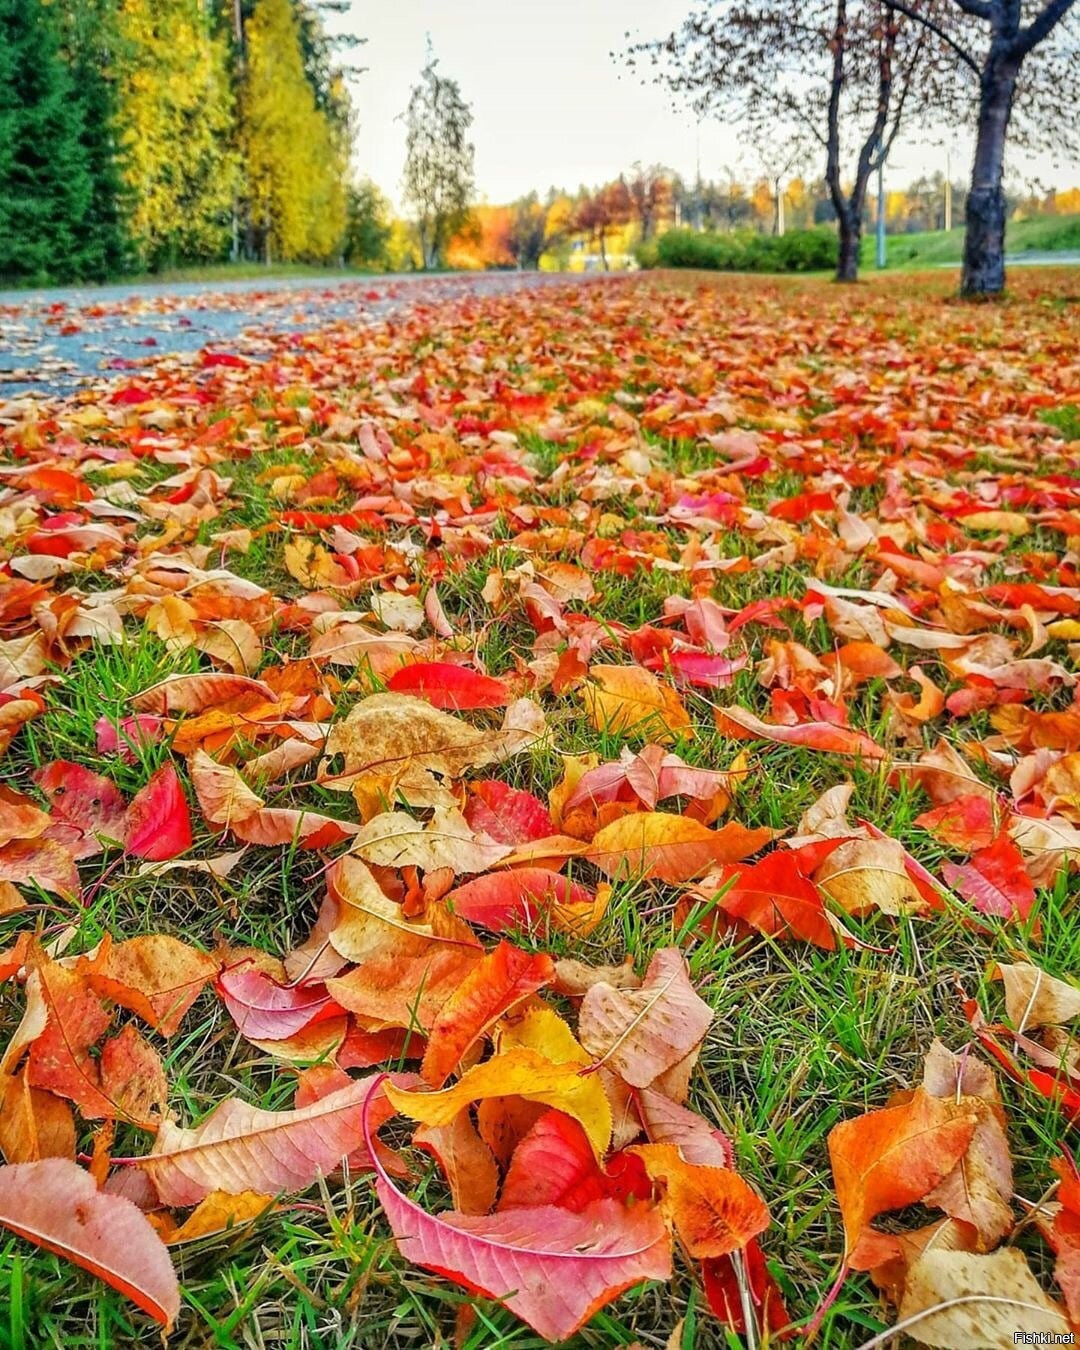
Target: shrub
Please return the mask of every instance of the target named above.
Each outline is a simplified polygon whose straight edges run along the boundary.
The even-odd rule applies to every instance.
[[[751,232],[703,233],[682,229],[668,231],[647,247],[639,250],[638,259],[643,268],[652,266],[729,271],[769,272],[805,272],[834,269],[837,259],[837,239],[833,230],[825,228],[792,232],[780,237],[762,235]]]

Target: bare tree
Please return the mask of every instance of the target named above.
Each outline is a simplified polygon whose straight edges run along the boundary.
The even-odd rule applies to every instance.
[[[960,102],[963,87],[954,77],[974,83],[978,95],[975,148],[965,219],[966,224],[961,292],[974,298],[996,295],[1004,289],[1006,201],[1004,186],[1005,149],[1012,125],[1029,144],[1078,146],[1077,104],[1080,99],[1080,48],[1077,25],[1065,23],[1071,11],[1077,15],[1076,0],[884,0],[892,12],[918,24],[929,35],[942,68],[953,73],[954,105]]]
[[[626,182],[632,212],[640,224],[642,241],[651,238],[657,223],[671,202],[671,187],[669,171],[659,164],[643,168],[640,161],[636,161]]]
[[[424,268],[439,267],[449,240],[466,226],[474,187],[474,148],[467,136],[473,120],[471,108],[463,99],[457,81],[438,75],[437,62],[430,52],[419,82],[412,90],[406,116],[406,158],[403,182],[405,200],[415,207]]]
[[[648,54],[659,79],[689,100],[699,115],[717,111],[746,123],[754,140],[817,145],[825,155],[825,176],[837,221],[840,241],[837,280],[854,281],[857,277],[863,216],[870,176],[886,158],[904,118],[933,95],[933,70],[923,59],[929,41],[923,26],[906,19],[882,0],[714,0],[665,39],[632,47],[628,56],[631,66]],[[847,142],[854,148],[854,165],[844,156]]]

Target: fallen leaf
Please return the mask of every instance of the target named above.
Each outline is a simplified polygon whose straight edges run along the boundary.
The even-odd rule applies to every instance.
[[[970,1350],[975,1346],[1013,1347],[1017,1326],[1032,1334],[1069,1335],[1069,1325],[1060,1308],[1040,1289],[1021,1250],[1007,1247],[985,1255],[930,1249],[908,1270],[903,1298],[898,1311],[898,1321],[912,1338],[922,1344],[950,1350]]]
[[[712,1020],[712,1010],[694,993],[685,959],[677,948],[666,948],[653,956],[640,989],[621,989],[602,983],[592,984],[583,997],[579,1017],[579,1036],[583,1047],[634,1087],[645,1088],[698,1048]]]
[[[75,1263],[123,1294],[169,1331],[180,1311],[180,1292],[176,1274],[165,1247],[142,1212],[128,1199],[99,1192],[90,1174],[70,1161],[53,1158],[0,1168],[0,1223],[16,1234]]]

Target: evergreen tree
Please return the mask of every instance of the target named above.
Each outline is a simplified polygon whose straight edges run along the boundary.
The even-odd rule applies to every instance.
[[[95,272],[95,246],[87,241],[85,229],[95,193],[83,135],[83,110],[75,94],[72,77],[60,51],[60,36],[53,12],[38,0],[0,0],[0,276],[37,280],[78,278]]]
[[[83,274],[98,281],[123,272],[131,255],[124,216],[125,189],[119,156],[116,73],[120,58],[115,5],[111,0],[67,0],[63,44],[72,79],[72,95],[78,111],[83,151],[92,186],[91,199],[81,234],[85,259]]]

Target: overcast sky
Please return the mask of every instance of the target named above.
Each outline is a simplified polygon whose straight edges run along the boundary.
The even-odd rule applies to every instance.
[[[608,53],[625,49],[627,32],[642,38],[667,34],[692,7],[691,0],[374,0],[355,0],[345,28],[368,39],[355,58],[370,69],[351,84],[359,122],[355,157],[358,173],[371,177],[398,206],[404,147],[403,111],[424,60],[429,34],[443,74],[457,79],[473,109],[477,186],[482,199],[506,203],[534,188],[542,192],[552,185],[572,189],[609,180],[636,160],[663,163],[692,178],[699,157],[704,177],[717,177],[728,166],[746,180],[761,175],[763,163],[733,129],[710,121],[698,127],[692,114],[672,111],[670,94],[642,82]],[[924,172],[945,167],[945,152],[910,138],[896,145],[887,175],[898,188]],[[1011,168],[1059,187],[1080,184],[1080,167],[1014,156]],[[959,137],[953,142],[953,178],[967,177],[971,145]]]

